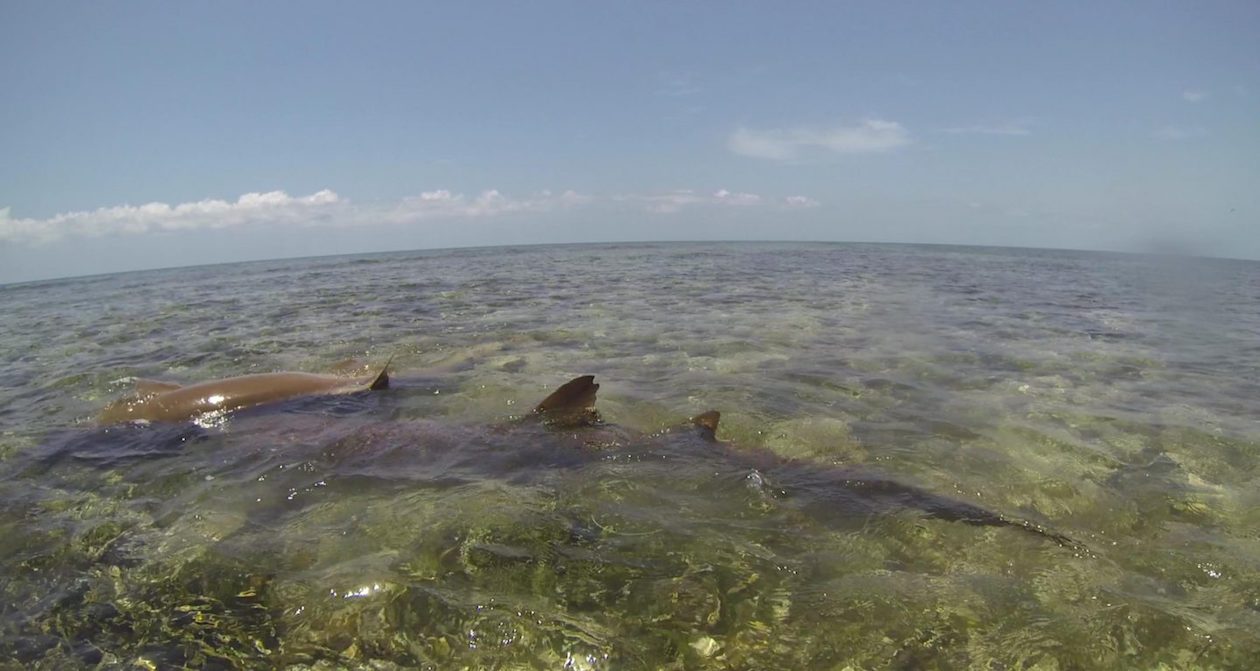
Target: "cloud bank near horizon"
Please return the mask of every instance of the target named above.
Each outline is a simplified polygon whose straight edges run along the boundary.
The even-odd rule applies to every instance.
[[[771,199],[758,194],[721,189],[707,194],[684,188],[660,193],[591,196],[568,190],[561,192],[544,191],[521,197],[507,195],[496,189],[488,189],[473,197],[443,189],[427,191],[389,203],[356,204],[328,188],[305,196],[291,196],[283,191],[249,192],[234,200],[208,199],[172,205],[158,201],[137,206],[127,204],[58,214],[47,218],[13,218],[8,207],[0,208],[0,242],[40,245],[68,238],[150,234],[243,227],[405,225],[434,220],[473,219],[544,213],[592,205],[621,206],[628,205],[652,214],[665,214],[696,207],[719,207],[799,209],[820,206],[818,200],[800,194]]]
[[[776,200],[767,199],[758,194],[742,192],[732,192],[723,188],[711,193],[702,193],[688,189],[681,189],[657,194],[641,194],[614,196],[612,200],[640,204],[649,212],[659,214],[670,214],[694,207],[712,206],[733,208],[774,207],[793,209],[816,207],[820,205],[818,201],[808,197],[799,195],[789,196]]]
[[[296,223],[315,220],[345,202],[334,192],[326,189],[303,197],[293,197],[282,191],[244,193],[234,203],[216,198],[174,205],[158,202],[135,206],[129,204],[58,214],[47,219],[11,218],[9,208],[0,209],[0,241],[44,243],[54,241],[67,236],[97,237],[110,234],[141,234],[150,232],[233,227],[260,221],[272,223]]]
[[[855,125],[839,125],[827,128],[802,127],[774,128],[761,130],[744,127],[737,128],[728,138],[727,147],[733,153],[749,157],[781,161],[790,161],[798,158],[807,151],[820,151],[838,154],[859,154],[888,152],[911,144],[912,140],[907,129],[901,123],[880,119],[866,119]]]

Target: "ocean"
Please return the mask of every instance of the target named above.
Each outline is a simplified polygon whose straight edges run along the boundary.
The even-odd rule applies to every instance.
[[[0,668],[53,668],[1084,669],[1244,669],[1260,656],[1260,263],[1067,251],[896,245],[773,243],[660,243],[421,251],[205,266],[0,286],[0,660]],[[95,416],[141,377],[185,383],[251,373],[379,367],[392,357],[390,390],[297,400],[179,424],[99,426]],[[913,505],[863,506],[726,456],[747,453],[779,458],[800,472],[829,474],[852,466],[1072,538],[1066,545],[1012,526],[977,526],[931,516]],[[605,430],[520,428],[533,405],[568,379],[595,374]],[[719,444],[682,440],[688,418],[720,410]]]

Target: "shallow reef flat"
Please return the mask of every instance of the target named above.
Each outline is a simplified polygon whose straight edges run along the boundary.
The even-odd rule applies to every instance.
[[[803,668],[1242,669],[1260,658],[1260,440],[1253,409],[1260,392],[1260,264],[1053,251],[906,246],[747,243],[599,245],[398,253],[180,269],[0,287],[0,660],[0,668],[207,668],[380,669],[429,668],[718,669]],[[295,399],[198,423],[99,426],[94,417],[140,377],[185,383],[281,369],[323,373],[348,358],[377,365],[392,357],[393,385],[379,392]],[[854,511],[811,504],[795,483],[701,452],[634,451],[709,409],[720,409],[723,449],[770,455],[821,470],[861,465],[917,488],[1049,528],[1077,542],[1068,546],[1009,527],[960,524],[904,506]],[[602,428],[596,433],[513,424],[559,383],[585,373],[599,376]]]

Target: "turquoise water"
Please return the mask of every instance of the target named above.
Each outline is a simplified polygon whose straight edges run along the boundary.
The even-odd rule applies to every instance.
[[[1024,668],[1049,669],[1249,668],[1260,650],[1260,263],[1051,251],[874,245],[768,244],[648,244],[484,249],[280,261],[147,272],[0,287],[0,596],[0,656],[16,668]],[[396,382],[388,392],[293,401],[212,421],[101,428],[92,419],[138,377],[187,382],[273,370],[325,371],[348,359],[377,366],[392,356]],[[809,472],[861,464],[906,484],[1052,529],[1080,542],[1067,547],[1015,528],[974,526],[929,517],[911,507],[851,508],[773,472],[753,474],[721,447],[653,435],[710,408],[723,412],[718,437],[739,454],[774,454]],[[612,426],[592,436],[511,424],[553,388],[581,373],[597,375],[601,416]]]

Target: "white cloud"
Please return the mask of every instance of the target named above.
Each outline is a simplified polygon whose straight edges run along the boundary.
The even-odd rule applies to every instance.
[[[713,194],[714,203],[741,206],[747,206],[760,204],[761,200],[761,196],[750,193],[745,193],[731,192],[725,189],[721,189]]]
[[[591,198],[570,190],[557,194],[547,191],[523,198],[517,198],[506,196],[496,189],[489,189],[472,198],[446,190],[423,192],[420,196],[404,198],[395,205],[385,208],[365,208],[356,218],[365,223],[393,223],[404,224],[439,218],[484,218],[515,213],[544,212],[587,203]]]
[[[74,236],[95,237],[110,235],[253,226],[288,225],[323,225],[344,226],[379,223],[410,223],[426,219],[485,217],[521,212],[540,212],[584,203],[589,199],[572,191],[555,194],[547,191],[524,198],[512,198],[492,189],[470,198],[447,190],[428,191],[390,205],[353,205],[328,189],[303,197],[293,197],[282,191],[244,194],[234,202],[212,199],[174,205],[158,202],[138,206],[126,205],[59,214],[47,219],[11,218],[8,207],[0,211],[0,241],[43,243]]]
[[[174,205],[158,202],[137,206],[125,205],[59,214],[46,219],[12,218],[9,208],[0,208],[0,242],[46,243],[69,237],[93,237],[250,226],[255,227],[279,225],[312,226],[408,225],[433,220],[486,218],[525,213],[544,213],[593,204],[627,202],[640,205],[650,212],[668,213],[691,207],[747,208],[773,206],[795,208],[818,206],[818,202],[805,196],[791,196],[778,200],[768,200],[757,194],[720,189],[707,194],[685,189],[660,193],[597,197],[570,191],[557,192],[544,191],[524,197],[513,197],[491,188],[472,197],[440,188],[385,204],[353,204],[327,189],[306,196],[294,197],[280,191],[242,194],[235,202],[212,199]]]
[[[820,202],[810,197],[798,195],[790,196],[783,199],[783,203],[786,207],[793,208],[811,208],[821,206]]]
[[[1192,90],[1187,90],[1182,93],[1182,98],[1186,101],[1192,103],[1198,103],[1204,100],[1208,97],[1208,93],[1202,91]]]
[[[710,194],[699,193],[689,189],[679,189],[657,194],[638,194],[615,196],[614,201],[642,203],[649,212],[658,213],[673,213],[689,207],[704,206],[747,207],[759,206],[765,203],[764,199],[758,194],[730,191],[726,189],[720,189]]]
[[[1209,132],[1201,126],[1182,127],[1174,126],[1164,126],[1153,131],[1153,136],[1161,140],[1178,141],[1187,140],[1206,136]]]
[[[11,218],[8,207],[0,215],[0,240],[48,242],[67,236],[97,237],[109,234],[188,230],[203,228],[223,228],[252,224],[300,223],[318,221],[332,210],[348,205],[332,190],[322,190],[308,196],[293,197],[282,191],[245,193],[234,202],[216,199],[209,199],[175,205],[159,202],[154,202],[138,206],[125,205],[59,214],[47,219]]]
[[[951,134],[969,134],[1011,136],[1026,136],[1032,134],[1027,122],[1014,121],[995,124],[982,124],[960,127],[944,128],[943,132]]]
[[[876,153],[890,151],[912,143],[908,132],[900,123],[878,119],[869,119],[855,125],[826,128],[797,127],[793,128],[758,130],[741,127],[734,131],[728,139],[727,145],[729,150],[737,154],[758,158],[785,161],[795,159],[805,150],[822,150],[843,154]]]

